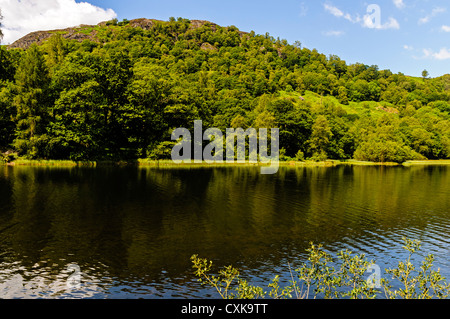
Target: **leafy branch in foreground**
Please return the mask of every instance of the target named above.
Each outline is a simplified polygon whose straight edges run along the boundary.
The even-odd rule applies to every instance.
[[[309,255],[307,261],[293,272],[289,264],[291,278],[290,283],[284,287],[280,287],[280,276],[276,276],[267,286],[268,290],[263,287],[253,286],[241,278],[238,270],[230,265],[220,270],[217,276],[210,274],[213,265],[212,261],[200,258],[196,255],[191,257],[195,274],[203,284],[213,286],[223,299],[253,299],[269,297],[275,299],[285,299],[294,297],[298,299],[319,298],[331,299],[336,298],[365,299],[375,299],[381,295],[381,287],[384,291],[386,298],[418,299],[447,298],[450,293],[450,284],[445,283],[445,278],[441,275],[440,270],[432,270],[434,259],[432,255],[427,256],[418,269],[411,263],[411,258],[420,248],[420,242],[404,239],[405,244],[403,248],[409,252],[407,261],[400,261],[396,269],[386,269],[386,274],[391,276],[401,288],[393,289],[393,283],[386,278],[381,279],[374,276],[367,276],[367,272],[375,267],[374,261],[368,261],[364,254],[357,255],[348,250],[340,251],[337,255],[337,261],[333,260],[332,256],[324,250],[322,246],[311,243],[307,251]]]
[[[398,280],[401,284],[402,287],[397,290],[392,290],[392,286],[384,279],[382,282],[387,298],[395,299],[395,298],[399,297],[403,299],[429,299],[436,298],[444,299],[448,298],[450,291],[450,284],[445,283],[445,278],[441,275],[440,270],[432,270],[434,259],[433,255],[426,256],[418,270],[411,261],[412,256],[421,248],[421,243],[416,240],[411,240],[405,239],[405,245],[403,248],[409,252],[407,260],[403,262],[399,262],[397,268],[393,269],[386,269],[386,273],[392,275],[392,278]]]
[[[199,258],[198,255],[193,255],[191,259],[193,266],[196,270],[195,275],[199,277],[200,282],[208,284],[216,289],[222,299],[254,299],[259,297],[263,297],[264,293],[260,287],[250,286],[248,282],[239,278],[239,271],[231,266],[228,266],[220,270],[218,276],[210,275],[208,274],[212,268],[213,262],[206,259]],[[236,293],[231,293],[231,288],[234,281],[237,281],[238,285],[235,289]]]

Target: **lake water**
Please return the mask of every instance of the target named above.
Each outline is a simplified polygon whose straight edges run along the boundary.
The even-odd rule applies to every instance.
[[[0,167],[0,298],[201,298],[218,297],[213,290],[201,286],[193,275],[190,258],[194,254],[213,260],[218,266],[233,265],[241,270],[241,276],[255,284],[268,284],[276,274],[289,281],[289,266],[294,267],[304,262],[309,242],[322,243],[331,254],[346,249],[365,254],[382,268],[393,267],[404,257],[402,237],[422,240],[423,246],[420,258],[430,253],[436,256],[435,264],[450,281],[450,166],[376,167],[339,166],[330,168],[307,168],[281,167],[277,175],[262,175],[256,167],[190,168],[176,169],[127,167],[67,168]],[[79,286],[68,286],[68,279],[81,279]]]

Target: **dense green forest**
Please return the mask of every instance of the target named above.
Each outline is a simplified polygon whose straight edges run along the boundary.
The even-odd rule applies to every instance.
[[[175,128],[184,127],[192,130],[194,120],[202,119],[204,127],[231,128],[280,128],[280,145],[283,159],[353,159],[382,162],[389,161],[400,162],[417,159],[450,159],[450,74],[439,78],[411,77],[360,63],[348,64],[337,56],[328,56],[301,46],[300,41],[292,44],[268,35],[241,32],[235,27],[222,27],[206,22],[194,25],[188,19],[172,18],[168,21],[155,21],[151,28],[135,27],[127,20],[120,22],[116,20],[94,26],[79,27],[77,33],[91,36],[89,40],[66,39],[63,32],[56,32],[43,43],[33,44],[26,49],[0,47],[0,150],[15,152],[20,156],[32,159],[109,160],[131,160],[140,158],[161,159],[169,158],[172,146],[171,133]]]

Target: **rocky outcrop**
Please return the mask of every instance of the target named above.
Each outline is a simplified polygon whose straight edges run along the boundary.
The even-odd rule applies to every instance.
[[[148,30],[152,28],[158,20],[153,19],[149,19],[141,18],[141,19],[130,20],[129,26],[134,27],[132,28],[137,28],[139,27],[145,30]]]
[[[201,27],[205,25],[205,24],[209,24],[210,25],[212,30],[215,31],[217,30],[217,24],[204,20],[191,20],[191,24],[190,25],[191,29],[196,29]]]
[[[208,43],[203,43],[200,48],[201,50],[210,51],[218,51],[218,49],[214,46]]]
[[[85,40],[97,41],[96,35],[97,31],[95,29],[96,25],[80,25],[80,26],[63,29],[47,31],[39,31],[30,33],[18,40],[8,46],[8,48],[13,49],[15,48],[26,49],[34,43],[40,44],[55,34],[61,34],[61,36],[67,39],[74,40],[81,42]],[[164,21],[153,19],[140,18],[129,21],[126,27],[141,28],[145,30],[150,30],[156,23]],[[201,20],[190,20],[190,29],[196,29],[202,27],[206,24],[210,26],[213,31],[217,30],[218,25],[209,21]],[[97,26],[107,27],[111,22],[106,21],[98,24]],[[214,50],[215,48],[211,46],[201,48],[207,50]],[[241,35],[247,34],[248,33],[240,31]],[[84,30],[90,30],[88,32]]]
[[[96,26],[81,25],[81,26],[64,29],[53,30],[49,31],[39,31],[30,33],[18,40],[8,46],[9,49],[19,48],[22,49],[26,49],[34,43],[40,44],[55,34],[61,34],[64,38],[69,39],[76,40],[81,42],[84,40],[95,40],[96,30],[88,34],[79,32],[81,28],[92,27]]]

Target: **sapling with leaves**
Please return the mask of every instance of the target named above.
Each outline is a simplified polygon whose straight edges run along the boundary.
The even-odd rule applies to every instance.
[[[306,262],[299,267],[293,272],[289,264],[290,280],[283,288],[280,284],[280,276],[276,275],[268,285],[269,291],[265,291],[263,287],[253,286],[241,278],[238,270],[231,266],[221,269],[218,276],[211,275],[212,261],[199,258],[197,254],[191,257],[196,275],[203,284],[209,285],[216,289],[220,296],[225,299],[253,299],[269,297],[275,299],[285,299],[290,298],[303,299],[316,298],[333,299],[373,299],[382,297],[381,288],[384,289],[385,297],[389,299],[401,298],[406,299],[447,299],[450,294],[450,284],[446,283],[439,270],[432,270],[434,260],[434,256],[428,254],[422,262],[420,268],[413,265],[412,256],[420,250],[421,244],[418,240],[411,240],[404,238],[405,244],[403,248],[409,253],[406,261],[399,261],[397,268],[386,269],[386,276],[374,279],[374,276],[367,276],[368,270],[373,269],[375,264],[372,260],[368,261],[364,254],[359,255],[347,250],[343,250],[337,253],[337,258],[333,259],[332,255],[324,250],[323,246],[311,243],[307,251],[309,255]],[[394,289],[394,282],[401,288]]]

